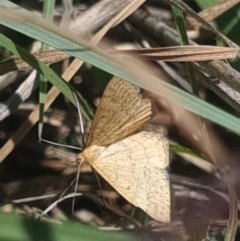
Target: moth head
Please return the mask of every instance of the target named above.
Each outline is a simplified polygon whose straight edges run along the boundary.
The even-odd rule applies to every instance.
[[[83,150],[83,152],[78,155],[76,162],[79,163],[86,162],[90,164],[92,164],[92,163],[100,158],[103,152],[106,148],[102,146],[93,145]]]
[[[76,163],[78,163],[79,164],[85,162],[85,156],[84,158],[83,153],[81,153],[77,156]]]

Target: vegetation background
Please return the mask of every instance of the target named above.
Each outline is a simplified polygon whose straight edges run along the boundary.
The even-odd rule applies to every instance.
[[[206,9],[207,13],[199,16],[211,23],[218,32],[214,31],[205,23],[197,25],[191,12],[181,1],[159,1],[155,0],[141,1],[97,1],[93,0],[71,1],[29,1],[25,0],[11,1],[1,0],[0,5],[1,34],[0,39],[2,63],[0,65],[1,79],[0,113],[1,169],[1,187],[0,240],[91,240],[95,239],[106,240],[183,240],[237,240],[238,217],[239,169],[239,109],[239,58],[237,58],[239,41],[239,1],[202,1],[183,1],[196,12]],[[76,168],[71,168],[79,150],[73,151],[63,147],[52,148],[48,143],[40,144],[38,140],[45,139],[52,142],[74,146],[82,146],[76,102],[72,93],[73,89],[77,91],[77,97],[83,113],[86,136],[98,101],[112,75],[117,75],[147,90],[146,94],[153,98],[159,110],[157,115],[146,128],[164,132],[171,142],[171,162],[169,167],[173,204],[172,210],[173,218],[171,224],[162,224],[150,219],[139,210],[135,209],[105,182],[101,178],[102,192],[95,176],[89,167],[82,167],[78,188],[82,195],[76,198],[74,216],[71,211],[72,199],[63,200],[43,222],[34,221],[40,212],[57,200],[74,179],[76,175]],[[131,55],[127,61],[119,59],[117,53],[109,50],[113,48],[121,49],[136,48],[156,48],[192,44],[191,40],[202,46],[211,45],[211,49],[190,48],[178,54],[181,48],[167,49],[165,56],[160,55],[164,49],[152,49],[146,54],[140,51],[137,55],[149,60],[143,63]],[[50,62],[37,55],[37,60],[27,52],[35,53],[50,46],[67,53],[71,56],[54,52]],[[9,63],[3,62],[13,54],[19,56],[31,65],[38,73],[15,62],[10,64],[12,69],[5,70]],[[53,84],[63,93],[57,97],[58,93],[51,90]],[[101,39],[105,40],[104,47],[94,48]],[[44,199],[32,201],[32,197],[44,197]],[[72,193],[75,187],[71,186],[67,193]],[[225,61],[227,54],[231,54],[232,58]],[[107,206],[103,202],[101,191],[106,200]],[[180,58],[188,58],[188,62],[180,61]],[[208,7],[218,4],[216,10]],[[199,63],[199,55],[205,61]],[[216,46],[227,47],[219,50]],[[39,16],[44,16],[45,20],[41,20]],[[45,64],[52,64],[50,68]],[[64,82],[63,78],[71,83]],[[40,42],[47,44],[42,46]]]

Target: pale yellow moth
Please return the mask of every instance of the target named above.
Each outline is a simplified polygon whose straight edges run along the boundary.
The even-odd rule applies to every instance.
[[[109,83],[105,90],[98,107],[87,141],[86,147],[82,153],[78,157],[77,162],[87,162],[126,199],[134,205],[142,209],[153,218],[162,222],[169,222],[171,214],[170,207],[170,187],[168,174],[165,169],[169,163],[168,141],[159,133],[145,131],[135,132],[152,117],[152,105],[150,100],[142,96],[139,88],[131,84],[116,77],[114,77]]]

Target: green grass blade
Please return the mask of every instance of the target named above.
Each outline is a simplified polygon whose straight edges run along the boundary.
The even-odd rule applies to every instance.
[[[55,5],[55,0],[50,0],[52,1],[46,0],[44,0],[43,9],[43,14],[45,19],[52,21],[54,14],[53,16]]]
[[[212,5],[220,2],[220,0],[195,0],[195,1],[201,9],[204,9],[209,7],[212,6]]]
[[[130,241],[139,240],[132,235],[117,231],[111,232],[102,231],[85,225],[81,225],[78,223],[68,222],[63,224],[55,224],[44,222],[38,222],[32,219],[19,216],[21,215],[0,213],[0,230],[1,228],[0,236],[0,240],[10,241],[24,241],[28,240],[43,241],[65,241],[69,240],[74,241],[90,241],[95,240],[102,241],[106,241],[110,240],[119,241],[123,240]]]
[[[47,89],[47,85],[48,81],[45,77],[41,75],[40,78],[40,84],[39,103],[39,112],[38,131],[38,138],[41,143],[41,139],[43,127],[44,108],[46,97]],[[44,0],[43,5],[43,15],[45,19],[52,22],[53,18],[54,9],[55,5],[55,0],[47,1],[49,0]],[[47,44],[43,43],[42,44],[42,49],[43,51],[48,49],[49,47]]]
[[[0,45],[16,55],[20,57],[38,71],[54,85],[75,105],[76,105],[76,103],[72,93],[76,91],[66,82],[60,77],[49,67],[37,59],[32,55],[30,54],[25,50],[11,41],[11,40],[4,36],[5,35],[0,34]],[[80,95],[80,104],[82,107],[83,115],[89,120],[93,119],[92,118],[91,112],[91,108],[85,99],[78,93],[78,98]]]
[[[183,17],[182,11],[178,8],[174,6],[171,6],[175,22],[177,27],[177,32],[178,30],[180,40],[183,46],[184,45],[189,45],[189,43]],[[189,62],[187,62],[186,65],[187,74],[188,78],[188,82],[191,84],[192,90],[195,96],[198,97],[199,97],[199,90],[198,85],[195,74],[193,65]]]

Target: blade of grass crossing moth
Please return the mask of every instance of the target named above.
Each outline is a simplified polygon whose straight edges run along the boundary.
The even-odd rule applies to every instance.
[[[38,132],[38,140],[41,142],[42,131],[43,127],[44,106],[45,98],[46,100],[47,86],[48,80],[42,75],[40,75],[40,84],[39,103],[39,113]],[[43,14],[46,19],[50,21],[52,21],[55,4],[55,0],[47,1],[49,0],[44,0],[43,5]],[[46,50],[48,49],[48,45],[44,43],[42,43],[42,50]]]
[[[170,6],[172,7],[172,10],[175,21],[179,35],[179,37],[183,45],[189,45],[189,43],[184,22],[182,11],[178,8],[174,6]],[[199,90],[195,75],[193,65],[192,67],[192,63],[187,62],[186,65],[187,70],[188,80],[191,85],[194,95],[198,97],[199,95]]]
[[[215,107],[193,96],[188,94],[181,90],[160,80],[156,77],[147,73],[144,73],[144,78],[149,80],[149,84],[140,77],[142,76],[137,76],[129,71],[123,63],[120,66],[118,62],[112,59],[100,49],[94,47],[88,48],[86,43],[81,39],[76,39],[71,35],[67,35],[59,31],[57,27],[50,24],[46,25],[43,19],[36,19],[38,21],[28,22],[31,16],[31,14],[20,11],[17,12],[12,9],[8,9],[0,2],[0,14],[0,18],[1,24],[17,31],[23,31],[26,35],[40,40],[47,43],[55,48],[62,49],[69,54],[85,61],[112,74],[120,77],[143,88],[160,95],[165,98],[169,99],[169,97],[175,102],[182,105],[186,109],[218,124],[225,127],[230,130],[240,134],[239,119],[218,108]],[[4,148],[2,153],[4,158],[8,151]],[[0,43],[2,46],[6,44],[2,37]],[[39,69],[38,64],[35,64],[34,68]],[[12,143],[9,143],[9,147],[11,150]],[[73,101],[72,95],[69,101]],[[64,90],[59,90],[64,94]],[[170,3],[172,0],[168,0]]]

